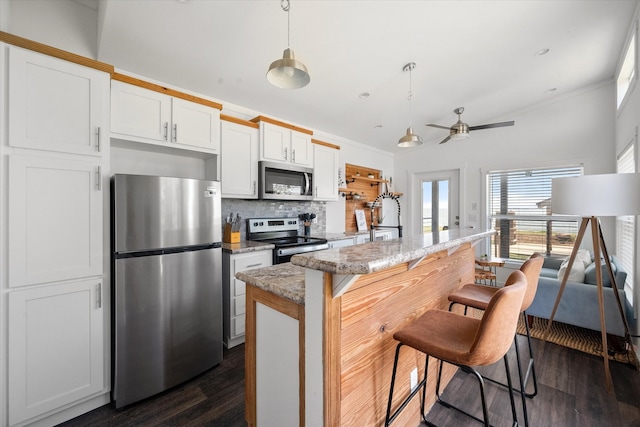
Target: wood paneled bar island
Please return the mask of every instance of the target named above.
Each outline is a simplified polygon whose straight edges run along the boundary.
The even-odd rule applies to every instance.
[[[237,278],[247,283],[246,301],[245,396],[247,422],[251,426],[381,426],[384,422],[395,347],[394,332],[430,309],[448,309],[447,296],[464,284],[474,282],[475,245],[494,232],[464,229],[370,243],[294,256],[290,263],[237,273]],[[407,348],[401,355],[394,399],[401,401],[410,391],[413,376],[423,377],[424,356]],[[416,426],[420,424],[419,398],[415,398],[395,422],[393,426]],[[433,404],[435,381],[429,381],[427,408]],[[457,368],[445,365],[443,379],[447,384]],[[430,364],[429,376],[435,378],[437,364]]]

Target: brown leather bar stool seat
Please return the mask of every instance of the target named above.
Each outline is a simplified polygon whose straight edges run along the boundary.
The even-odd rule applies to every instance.
[[[418,392],[422,390],[420,407],[423,421],[429,425],[433,425],[426,419],[425,408],[425,401],[429,356],[440,360],[436,389],[437,401],[448,407],[455,409],[489,426],[488,412],[482,376],[472,366],[490,365],[503,358],[506,370],[513,421],[513,425],[517,425],[517,417],[511,385],[511,379],[508,362],[506,355],[514,336],[521,305],[527,287],[525,274],[520,271],[514,271],[507,280],[505,287],[499,288],[491,298],[482,319],[477,319],[442,310],[429,310],[417,319],[395,333],[393,338],[399,341],[396,349],[385,422],[385,426],[390,425]],[[480,387],[483,416],[482,420],[442,400],[439,389],[442,366],[442,362],[448,362],[476,375]],[[411,393],[401,402],[396,410],[392,413],[393,395],[400,350],[404,345],[426,354],[425,360],[424,377]]]
[[[537,381],[535,373],[535,368],[529,328],[526,316],[526,311],[532,303],[536,295],[538,281],[544,258],[541,254],[536,253],[523,263],[520,269],[525,275],[527,279],[527,287],[525,295],[522,302],[521,311],[524,320],[529,349],[529,362],[524,378],[522,377],[521,361],[518,344],[517,335],[514,339],[518,369],[520,376],[520,389],[516,391],[520,393],[525,397],[533,398],[537,393]],[[467,307],[470,307],[482,310],[486,310],[493,295],[497,292],[499,288],[478,284],[467,284],[462,287],[453,293],[449,295],[450,307],[450,311],[454,304],[461,304],[465,306],[465,315],[467,311]],[[534,392],[530,394],[526,393],[525,387],[528,383],[530,376],[533,380]],[[525,416],[525,425],[528,425],[528,420],[525,400],[523,398],[523,409]],[[493,380],[489,378],[484,379],[506,386],[506,385]]]

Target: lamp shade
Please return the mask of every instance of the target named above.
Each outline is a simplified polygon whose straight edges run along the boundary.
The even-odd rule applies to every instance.
[[[640,173],[621,173],[619,174],[610,174],[588,175],[577,177],[556,178],[552,180],[552,211],[556,214],[578,215],[584,217],[593,216],[597,217],[610,216],[640,215]]]
[[[413,129],[410,127],[407,128],[407,132],[404,136],[400,138],[397,145],[404,148],[409,147],[413,147],[421,145],[424,142],[420,136],[413,133]]]
[[[279,88],[292,89],[300,88],[306,86],[310,81],[310,76],[306,66],[300,61],[295,59],[294,52],[288,48],[284,50],[283,58],[275,61],[271,64],[267,73],[267,78],[270,83]]]

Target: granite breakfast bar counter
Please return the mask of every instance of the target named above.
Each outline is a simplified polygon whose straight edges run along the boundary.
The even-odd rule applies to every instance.
[[[446,309],[448,295],[463,284],[474,281],[475,244],[491,235],[491,231],[460,230],[369,243],[293,256],[291,263],[237,273],[237,277],[247,283],[245,402],[246,419],[250,426],[288,425],[329,426],[383,425],[394,351],[393,332],[431,308]],[[411,351],[404,351],[399,365],[397,390],[409,392],[411,376],[416,369],[421,377],[425,358]],[[419,399],[414,399],[394,424],[415,426],[420,423]],[[447,383],[455,372],[454,367],[446,367],[443,378]],[[428,406],[433,403],[433,387],[430,386]],[[403,393],[397,393],[400,401]]]

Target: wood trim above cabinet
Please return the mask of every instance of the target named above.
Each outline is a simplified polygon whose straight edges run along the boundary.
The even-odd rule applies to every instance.
[[[313,131],[283,122],[263,116],[257,116],[249,121],[256,123],[263,122],[268,123],[282,127],[287,128],[292,130],[310,135],[313,135]]]
[[[218,103],[202,98],[172,89],[153,83],[119,73],[114,71],[111,75],[112,79],[161,93],[177,98],[183,99],[188,101],[207,106],[220,110],[223,108],[222,104]]]
[[[220,120],[224,120],[225,121],[234,123],[253,128],[257,129],[259,128],[259,124],[257,123],[238,118],[224,114],[220,114]]]
[[[0,31],[0,42],[4,42],[16,46],[30,50],[70,62],[95,69],[112,74],[114,73],[114,66],[112,65],[95,60],[50,46],[11,34],[6,32]]]
[[[322,141],[315,139],[311,138],[311,143],[319,145],[328,147],[329,148],[340,150],[341,147],[338,145]]]

